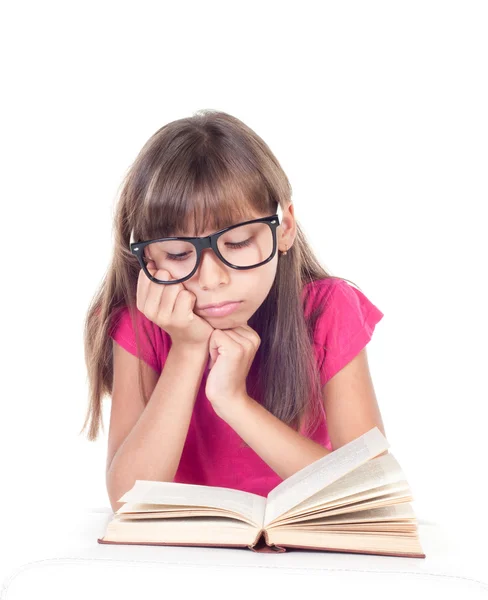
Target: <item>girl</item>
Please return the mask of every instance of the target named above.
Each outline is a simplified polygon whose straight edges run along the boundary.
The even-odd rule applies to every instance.
[[[111,266],[89,309],[85,326],[85,354],[90,386],[90,402],[82,432],[91,418],[88,439],[96,441],[101,420],[101,399],[107,392],[112,398],[106,470],[108,495],[114,512],[122,505],[117,501],[139,479],[181,482],[234,488],[266,496],[283,479],[376,426],[385,434],[367,363],[365,347],[383,313],[345,279],[332,276],[321,267],[296,219],[289,181],[271,150],[253,130],[228,113],[207,110],[165,125],[146,142],[126,176],[115,214],[115,247]],[[227,307],[208,309],[206,305],[228,303]]]

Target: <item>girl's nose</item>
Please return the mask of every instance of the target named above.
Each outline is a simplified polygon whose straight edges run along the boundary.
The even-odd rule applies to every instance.
[[[195,274],[197,276],[201,286],[207,288],[212,288],[219,284],[228,280],[227,270],[229,267],[223,263],[213,250],[211,247],[202,252],[199,266]]]

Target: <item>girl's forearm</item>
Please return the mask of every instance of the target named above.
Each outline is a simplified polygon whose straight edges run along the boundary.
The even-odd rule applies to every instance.
[[[328,449],[294,430],[253,399],[248,396],[236,402],[229,402],[227,410],[217,414],[230,425],[243,440],[284,480],[306,466],[330,453]]]
[[[136,479],[145,480],[172,481],[177,470],[187,435],[196,397],[208,359],[208,349],[204,347],[177,347],[173,345],[170,349],[162,372],[151,396],[141,416],[115,454],[107,472],[106,483],[111,505],[114,512],[124,504],[117,500],[134,485]]]
[[[236,432],[282,479],[286,479],[313,462],[332,452],[320,444],[306,437],[294,430],[253,399],[247,395],[240,399],[227,404],[227,410],[222,410],[217,414],[231,426]],[[389,454],[387,450],[378,456]]]

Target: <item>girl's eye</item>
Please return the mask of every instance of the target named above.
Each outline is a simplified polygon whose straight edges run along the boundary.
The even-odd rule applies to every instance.
[[[250,246],[252,237],[242,242],[234,243],[227,242],[225,246],[230,246],[231,249],[238,249]],[[184,253],[174,254],[166,253],[168,260],[175,261],[181,261],[185,260],[188,255],[193,253],[188,252]]]
[[[186,256],[189,253],[183,253],[179,254],[167,254],[168,259],[171,260],[177,261],[184,260]]]
[[[239,248],[246,247],[250,245],[250,239],[252,238],[249,238],[249,239],[242,242],[236,243],[230,243],[226,244],[229,245],[233,248]]]

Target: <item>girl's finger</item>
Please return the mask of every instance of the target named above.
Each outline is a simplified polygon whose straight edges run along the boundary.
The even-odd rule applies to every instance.
[[[259,341],[257,337],[257,335],[254,331],[243,326],[238,326],[230,330],[225,330],[226,333],[229,333],[230,331],[234,332],[240,336],[245,338],[254,344],[259,343]]]
[[[138,309],[142,312],[144,312],[144,307],[148,291],[149,284],[151,283],[150,281],[144,272],[145,271],[141,268],[139,273],[137,285],[136,296],[136,304]]]
[[[178,294],[183,288],[182,284],[167,285],[150,282],[151,285],[149,289],[146,301],[146,309],[148,313],[155,316],[162,311],[166,317],[170,317],[173,312]],[[150,273],[155,277],[157,273],[160,279],[170,281],[174,279],[172,275],[169,271],[161,269],[157,270],[154,262],[150,261],[151,268]]]
[[[176,304],[176,298],[175,301],[175,306],[173,311],[173,315],[175,319],[182,322],[186,322],[189,318],[194,319],[193,313],[193,309],[196,301],[196,296],[189,291],[184,288],[182,292],[180,289],[179,300]]]
[[[165,288],[172,286],[167,286],[153,282],[146,277],[148,284],[145,307],[147,314],[156,314],[163,295],[166,291]],[[155,277],[158,271],[155,264],[152,260],[149,260],[146,266],[150,274]]]
[[[247,349],[251,349],[254,348],[254,341],[247,335],[242,335],[235,330],[240,328],[238,327],[233,329],[223,330],[225,334],[237,343]]]

